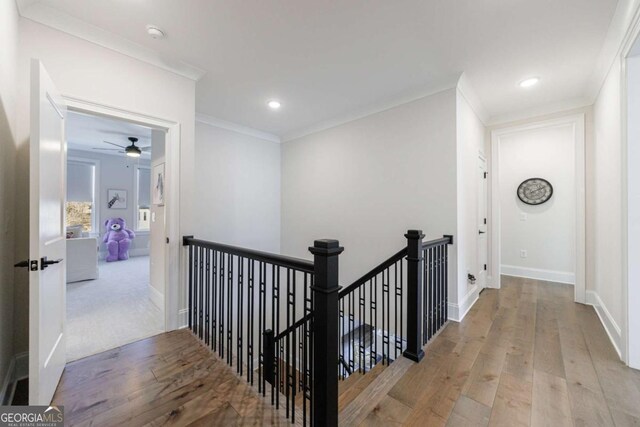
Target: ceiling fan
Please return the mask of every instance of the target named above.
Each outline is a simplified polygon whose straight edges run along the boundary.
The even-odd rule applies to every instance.
[[[120,148],[93,148],[94,150],[113,151],[117,151],[126,154],[127,156],[136,158],[140,157],[143,152],[148,152],[151,150],[151,146],[143,147],[139,147],[135,145],[138,140],[138,138],[134,137],[128,137],[128,139],[132,144],[126,147],[112,142],[107,141],[103,141],[103,142]]]

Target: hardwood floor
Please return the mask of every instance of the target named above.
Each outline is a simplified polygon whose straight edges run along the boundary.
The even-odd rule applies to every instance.
[[[592,307],[573,303],[573,287],[565,285],[505,277],[501,291],[486,290],[461,323],[451,322],[425,349],[426,356],[418,365],[401,357],[388,367],[378,366],[368,375],[355,375],[340,384],[340,424],[351,426],[399,425],[422,426],[621,426],[640,425],[640,372],[627,368],[621,363]],[[54,404],[64,405],[68,425],[277,425],[291,425],[225,364],[207,350],[187,331],[173,331],[68,364],[54,398]]]
[[[502,290],[486,290],[461,323],[450,323],[436,339],[425,348],[426,356],[421,363],[411,365],[392,387],[385,387],[382,394],[366,396],[366,407],[357,398],[343,409],[343,413],[358,425],[473,426],[617,426],[640,425],[640,372],[625,367],[620,361],[592,307],[573,303],[573,286],[509,277],[504,277]],[[358,413],[354,405],[361,405],[367,413]]]
[[[159,335],[68,364],[55,394],[53,404],[65,406],[65,425],[86,425],[101,426],[124,425],[128,426],[155,425],[259,426],[266,425],[290,425],[280,414],[262,400],[246,382],[235,375],[235,371],[211,353],[188,331],[182,330]]]

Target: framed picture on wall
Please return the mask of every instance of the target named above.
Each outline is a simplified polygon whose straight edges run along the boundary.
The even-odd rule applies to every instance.
[[[153,204],[159,206],[163,206],[165,203],[165,163],[160,163],[153,167],[152,181],[153,200]]]
[[[108,189],[107,206],[110,209],[127,209],[127,191],[119,189]]]

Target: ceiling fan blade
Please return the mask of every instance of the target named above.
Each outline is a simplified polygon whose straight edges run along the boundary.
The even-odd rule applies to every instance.
[[[148,146],[144,147],[138,147],[142,150],[140,151],[147,152],[151,152],[152,147],[151,146]]]
[[[122,149],[126,148],[125,147],[121,145],[117,144],[107,141],[102,141],[105,143],[119,147]]]
[[[94,147],[91,149],[95,150],[110,151],[115,151],[124,152],[120,149],[116,148],[98,148]]]

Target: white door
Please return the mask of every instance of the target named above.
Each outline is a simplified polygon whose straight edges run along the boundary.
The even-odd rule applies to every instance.
[[[477,247],[477,282],[481,290],[487,286],[487,275],[488,251],[487,238],[488,234],[487,219],[487,172],[486,161],[481,155],[479,158],[477,176],[478,184],[477,207],[477,226],[478,230]]]
[[[30,262],[29,285],[29,405],[49,405],[65,366],[65,294],[66,270],[65,266],[66,238],[64,223],[65,182],[66,178],[65,105],[42,64],[37,60],[31,60],[31,75],[30,198],[30,226],[29,235],[30,243],[29,256]]]

